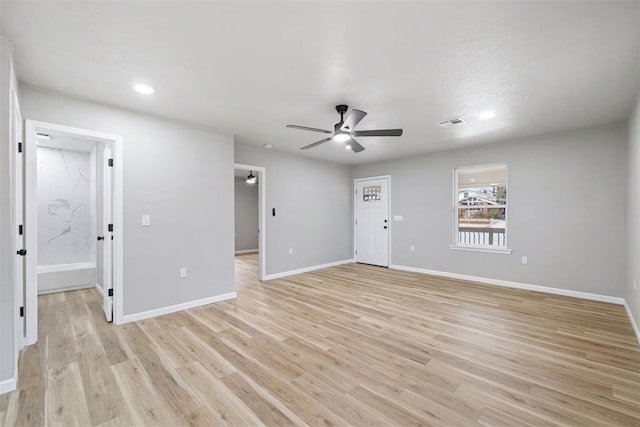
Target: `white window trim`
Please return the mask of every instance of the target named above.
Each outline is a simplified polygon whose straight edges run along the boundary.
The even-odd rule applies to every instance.
[[[484,246],[477,245],[473,246],[463,245],[459,245],[451,244],[448,249],[464,251],[482,252],[486,253],[507,254],[511,254],[513,249],[503,248],[499,248]]]
[[[496,163],[484,164],[456,167],[453,170],[453,224],[453,244],[449,244],[449,249],[454,250],[501,254],[512,254],[512,249],[507,248],[508,240],[509,196],[510,198],[508,162],[498,162]],[[495,165],[505,165],[507,168],[506,184],[507,188],[507,201],[505,205],[505,216],[507,220],[505,223],[505,246],[501,247],[477,245],[467,245],[458,243],[459,230],[459,220],[458,216],[459,212],[458,199],[458,170],[461,169],[488,166],[493,166]]]

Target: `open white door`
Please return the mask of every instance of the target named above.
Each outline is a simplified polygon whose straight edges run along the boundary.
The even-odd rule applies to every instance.
[[[112,150],[109,144],[106,144],[103,154],[102,161],[103,180],[102,184],[102,219],[101,223],[102,229],[98,238],[98,244],[102,244],[102,276],[100,279],[103,291],[103,308],[107,321],[113,322],[113,227],[113,207],[112,200],[113,180],[112,167],[113,163]]]
[[[25,307],[24,297],[25,293],[25,266],[26,246],[24,236],[24,159],[23,151],[24,153],[23,129],[22,118],[16,92],[12,92],[12,140],[14,157],[13,159],[15,172],[14,187],[14,219],[13,223],[15,227],[14,232],[16,254],[14,263],[15,295],[15,302],[20,317],[17,324],[16,332],[17,350],[23,347],[25,341],[26,319],[24,311]],[[28,254],[32,257],[36,254]]]
[[[372,179],[362,179],[356,180],[355,202],[356,214],[355,235],[356,262],[388,267],[389,263],[389,177],[384,177]]]

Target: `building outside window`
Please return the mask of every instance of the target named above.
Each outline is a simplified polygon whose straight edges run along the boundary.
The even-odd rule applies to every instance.
[[[499,250],[507,248],[507,163],[455,168],[455,218],[454,247],[458,248],[495,249]]]

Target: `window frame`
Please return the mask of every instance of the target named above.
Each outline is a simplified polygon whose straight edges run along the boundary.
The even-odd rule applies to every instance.
[[[453,243],[449,245],[449,249],[467,251],[504,254],[511,254],[512,250],[508,248],[508,237],[509,201],[510,197],[509,182],[509,168],[507,162],[496,162],[494,163],[480,164],[474,165],[455,167],[453,169]],[[460,210],[458,197],[459,197],[458,189],[459,179],[459,171],[463,169],[477,168],[504,165],[506,169],[506,177],[505,181],[506,189],[506,201],[504,206],[505,212],[505,221],[504,246],[474,245],[459,243],[459,214]]]

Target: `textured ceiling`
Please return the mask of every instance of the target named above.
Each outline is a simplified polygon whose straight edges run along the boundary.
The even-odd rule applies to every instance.
[[[12,39],[19,78],[22,82],[97,101],[233,132],[238,143],[259,146],[270,142],[274,149],[345,163],[362,163],[492,141],[507,140],[627,120],[637,93],[640,73],[640,14],[638,1],[579,2],[575,1],[417,2],[222,2],[129,2],[125,1],[55,2],[4,1],[1,17],[4,34]],[[355,155],[333,142],[302,153],[297,148],[323,138],[321,134],[285,129],[287,123],[331,129],[338,117],[333,107],[340,102],[368,112],[358,129],[402,127],[405,132],[401,138],[360,138],[367,151]],[[134,82],[147,82],[155,87],[155,95],[145,98],[130,90]],[[459,116],[468,122],[452,130],[439,127],[437,122]],[[476,117],[484,110],[495,110],[495,118],[483,121]]]

